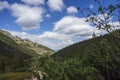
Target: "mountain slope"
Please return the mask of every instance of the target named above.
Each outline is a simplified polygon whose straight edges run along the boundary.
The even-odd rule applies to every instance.
[[[18,71],[27,70],[28,65],[29,67],[29,62],[25,62],[25,60],[32,58],[31,57],[36,55],[35,52],[24,49],[23,49],[13,40],[7,36],[3,34],[0,32],[0,73],[4,73],[14,71]]]
[[[100,47],[100,46],[105,48],[103,44],[102,46],[101,43],[105,43],[110,46],[119,48],[120,50],[119,40],[118,40],[112,35],[113,33],[109,34],[105,34],[107,35],[97,37],[90,39],[80,42],[77,43],[69,46],[61,50],[60,50],[53,55],[53,57],[62,57],[66,58],[77,57],[81,57],[85,54],[87,50],[91,48],[95,48],[96,46],[96,48]],[[117,33],[118,34],[120,35],[120,30],[116,31]]]
[[[31,56],[35,56],[37,54],[35,52],[27,49],[23,47],[23,48],[18,44],[14,41],[14,38],[11,38],[8,34],[7,36],[4,32],[3,34],[3,31],[0,31],[0,40],[2,45],[3,42],[5,47],[7,45],[16,50],[19,52],[23,52],[23,53]],[[14,50],[13,52],[15,53]],[[9,48],[8,50],[10,50]],[[7,51],[6,49],[5,51]],[[3,46],[1,46],[1,47],[2,47]]]
[[[30,50],[32,50],[40,56],[43,57],[52,55],[54,52],[54,51],[44,46],[37,43],[31,41],[27,39],[22,39],[18,37],[15,37],[16,44],[17,42],[19,45],[24,47]]]
[[[36,58],[39,56],[43,57],[52,55],[54,52],[54,51],[48,48],[33,42],[29,40],[24,40],[17,37],[13,37],[9,32],[0,30],[0,73],[10,72],[19,71],[26,71],[30,66],[31,68],[31,59]]]
[[[115,34],[120,35],[120,30],[118,30],[112,33],[108,34],[107,34],[103,36],[96,37],[91,39],[80,42],[67,47],[57,52],[51,57],[46,60],[43,59],[44,63],[41,63],[41,65],[46,73],[48,74],[48,78],[50,78],[50,80],[120,80],[120,40],[113,36],[114,35],[112,34],[117,35]]]
[[[0,30],[0,37],[1,35],[0,40],[8,44],[9,45],[13,46],[11,47],[17,48],[22,51],[26,52],[28,54],[33,56],[37,55],[42,56],[49,56],[53,54],[54,52],[54,51],[44,46],[37,43],[31,41],[27,39],[22,39],[18,37],[13,37],[9,32]]]

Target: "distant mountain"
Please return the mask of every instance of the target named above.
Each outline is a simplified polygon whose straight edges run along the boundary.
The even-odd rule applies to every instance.
[[[44,46],[38,44],[26,39],[20,39],[22,38],[12,36],[9,32],[1,30],[0,31],[0,73],[15,71],[22,71],[28,69],[31,64],[31,63],[30,59],[32,58],[39,57],[37,56],[42,57],[49,56],[53,54],[54,52],[54,51]]]

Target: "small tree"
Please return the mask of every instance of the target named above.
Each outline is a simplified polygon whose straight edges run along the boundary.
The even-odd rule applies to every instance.
[[[118,42],[120,46],[120,31],[116,31],[116,29],[120,29],[120,0],[115,0],[118,1],[116,4],[111,4],[104,6],[106,0],[94,0],[94,2],[96,2],[98,4],[97,11],[93,11],[92,9],[88,7],[89,8],[81,9],[79,7],[80,13],[81,11],[82,16],[86,18],[86,22],[89,22],[98,29],[102,29],[108,32],[109,33],[111,33],[112,37],[113,35]],[[107,71],[107,80],[112,80],[110,77],[110,73],[109,66],[111,66],[107,63],[106,62],[107,67],[106,65]],[[107,60],[106,60],[107,62],[111,60],[109,60],[110,54],[107,52],[106,51],[107,55]],[[105,46],[108,47],[109,47],[109,45]],[[115,72],[117,72],[116,69]],[[115,54],[114,52],[113,54]],[[116,80],[118,80],[117,78]]]
[[[107,1],[105,0],[94,0],[98,5],[97,11],[95,12],[90,8],[89,7],[84,9],[82,9],[78,8],[83,16],[84,17],[86,18],[86,22],[89,22],[93,24],[93,26],[96,26],[96,28],[105,30],[110,33],[115,31],[116,29],[120,29],[120,0],[116,0],[119,2],[114,5],[112,4],[108,4],[110,5],[106,7],[105,5],[104,7],[104,1]],[[113,36],[120,40],[120,34],[118,33],[114,34],[112,34]]]

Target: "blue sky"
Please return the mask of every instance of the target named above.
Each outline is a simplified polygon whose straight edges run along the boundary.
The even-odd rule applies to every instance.
[[[98,35],[103,33],[102,32],[89,24],[90,23],[84,22],[85,18],[81,16],[80,12],[77,9],[77,7],[84,8],[88,7],[92,9],[92,10],[96,10],[97,4],[92,0],[0,0],[0,29],[2,29],[10,32],[12,35],[21,37],[22,39],[26,38],[38,43],[46,46],[54,50],[58,50],[72,44],[86,39],[91,38],[93,32],[94,32]],[[111,4],[115,4],[119,2],[116,0],[102,0],[100,1],[104,1],[104,6],[106,6],[111,3]]]

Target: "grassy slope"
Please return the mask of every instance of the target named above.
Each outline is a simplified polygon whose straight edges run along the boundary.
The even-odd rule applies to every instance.
[[[26,55],[35,56],[37,54],[34,51],[24,48],[24,46],[21,46],[19,45],[13,40],[0,32],[0,41],[1,41],[1,43],[5,44],[5,45],[9,45],[11,48],[14,48],[16,50],[15,52],[17,51],[17,52],[20,52],[26,54]],[[14,52],[14,51],[13,51]]]

